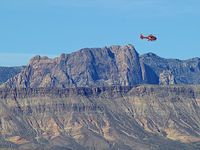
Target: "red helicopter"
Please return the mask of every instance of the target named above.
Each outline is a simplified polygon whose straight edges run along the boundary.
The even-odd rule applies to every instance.
[[[141,34],[140,38],[142,39],[146,38],[144,39],[148,39],[148,41],[155,41],[157,38],[151,34],[149,36],[145,37]]]

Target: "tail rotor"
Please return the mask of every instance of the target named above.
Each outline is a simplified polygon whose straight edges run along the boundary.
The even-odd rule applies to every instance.
[[[142,39],[145,37],[141,34],[140,37]]]

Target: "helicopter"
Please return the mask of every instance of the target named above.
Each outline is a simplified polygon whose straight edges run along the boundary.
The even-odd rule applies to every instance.
[[[157,38],[151,34],[149,36],[145,37],[141,34],[140,37],[141,39],[145,39],[144,38],[149,40],[147,41],[155,41]]]

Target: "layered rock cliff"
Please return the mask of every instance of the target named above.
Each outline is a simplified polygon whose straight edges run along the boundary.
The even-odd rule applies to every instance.
[[[44,88],[0,89],[0,148],[27,149],[95,149],[99,150],[106,149],[155,150],[193,150],[200,149],[200,90],[200,86],[162,86],[143,85],[139,86],[128,86],[124,87],[120,86],[88,88]]]

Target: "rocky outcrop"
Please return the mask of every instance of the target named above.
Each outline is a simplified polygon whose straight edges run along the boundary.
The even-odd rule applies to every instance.
[[[129,44],[124,46],[115,46],[99,48],[86,48],[70,54],[61,54],[59,57],[52,59],[44,56],[42,57],[38,55],[31,59],[25,69],[18,74],[1,85],[0,87],[5,88],[11,88],[18,87],[16,88],[35,87],[60,87],[64,88],[69,87],[88,87],[105,86],[118,85],[123,86],[143,84],[200,84],[200,58],[195,58],[187,60],[169,59],[162,58],[152,53],[148,53],[140,56],[139,55],[132,45]]]
[[[0,67],[0,84],[4,83],[5,82],[9,79],[13,77],[22,71],[25,67],[26,66],[21,66],[17,67]]]
[[[103,149],[158,150],[167,150],[171,149],[182,150],[194,150],[199,149],[200,133],[200,86],[174,86],[176,85],[164,86],[142,85],[140,86],[116,86],[106,87],[84,88],[28,88],[0,89],[0,147],[4,148],[27,149],[93,149],[101,150]]]
[[[114,46],[101,48],[91,48],[93,49],[86,48],[76,52],[69,54],[61,54],[58,58],[50,59],[46,57],[36,56],[32,58],[25,69],[19,74],[2,85],[1,87],[16,87],[20,88],[27,87],[76,87],[100,86],[119,85],[125,86],[126,85],[133,85],[143,83],[147,78],[145,68],[141,65],[138,54],[131,44],[122,47],[118,46]]]
[[[166,85],[175,84],[175,81],[174,76],[171,71],[167,70],[165,71],[163,71],[160,75],[159,80],[159,84],[162,85]]]
[[[146,65],[150,67],[156,75],[158,77],[163,77],[163,73],[166,71],[169,71],[171,75],[172,77],[173,75],[176,84],[200,84],[200,58],[198,58],[198,57],[186,60],[170,59],[168,59],[162,58],[152,53],[148,53],[140,56],[140,60]],[[160,80],[162,80],[161,78]]]

